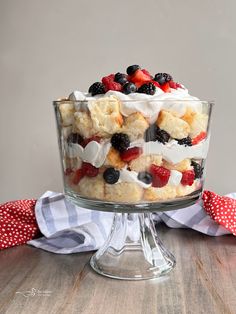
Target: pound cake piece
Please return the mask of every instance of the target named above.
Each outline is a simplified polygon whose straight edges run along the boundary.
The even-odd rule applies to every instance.
[[[73,103],[67,102],[63,103],[62,102],[59,106],[59,110],[61,115],[62,123],[63,126],[66,127],[72,125],[74,121],[74,115],[75,109]]]
[[[165,160],[163,160],[163,167],[164,167],[170,170],[176,170],[181,172],[192,169],[191,162],[191,160],[189,159],[185,159],[180,162],[176,164],[174,164],[170,163]]]
[[[117,169],[121,169],[121,168],[125,167],[126,163],[121,159],[120,154],[115,148],[111,147],[107,155],[104,165],[107,166],[111,166]]]
[[[190,127],[190,131],[189,135],[192,139],[193,138],[202,132],[204,132],[207,130],[208,120],[208,116],[207,114],[199,113],[195,112],[190,109],[188,109],[186,113],[182,118],[182,119],[188,123]]]
[[[122,182],[113,185],[109,184],[105,184],[105,198],[107,201],[124,202],[138,202],[143,199],[142,198],[143,194],[143,190],[139,185],[135,183],[126,182]]]
[[[82,178],[78,185],[78,192],[79,192],[81,196],[87,197],[93,199],[104,199],[104,190],[105,184],[103,178],[101,174],[97,175],[99,176],[93,177],[86,177]]]
[[[159,166],[163,165],[162,164],[162,157],[161,155],[157,155],[151,154],[153,155],[142,155],[140,156],[136,159],[132,160],[129,164],[130,169],[137,172],[145,171],[150,168],[151,165],[153,164]]]
[[[148,122],[147,121],[141,113],[137,112],[128,116],[125,120],[122,130],[122,132],[127,134],[132,142],[140,138],[143,138],[146,130],[149,126]]]
[[[89,138],[95,134],[95,130],[94,130],[92,121],[89,114],[86,112],[75,112],[74,116],[75,120],[75,126],[79,134],[86,138]]]
[[[190,127],[188,123],[182,119],[179,118],[175,116],[171,113],[165,110],[161,110],[158,117],[157,122],[157,126],[161,129],[167,132],[172,138],[177,139],[181,139],[185,138],[189,135],[190,131]]]
[[[171,199],[175,198],[177,194],[176,191],[176,187],[174,186],[166,185],[166,186],[159,188],[151,187],[147,189],[145,189],[144,194],[144,200],[151,201],[162,200]]]

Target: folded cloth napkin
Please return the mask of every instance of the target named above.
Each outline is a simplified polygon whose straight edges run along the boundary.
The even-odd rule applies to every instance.
[[[48,191],[41,196],[36,204],[36,200],[23,200],[6,203],[0,206],[0,249],[22,244],[27,243],[51,252],[64,254],[73,253],[98,249],[104,242],[107,237],[110,230],[114,213],[94,211],[78,207],[67,200],[63,194]],[[218,236],[231,233],[236,234],[236,193],[232,193],[224,197],[219,196],[212,192],[206,191],[203,194],[203,200],[190,207],[177,210],[158,213],[154,214],[154,218],[156,222],[163,222],[168,226],[172,228],[191,228],[197,231],[213,236]],[[41,237],[40,230],[43,236]]]

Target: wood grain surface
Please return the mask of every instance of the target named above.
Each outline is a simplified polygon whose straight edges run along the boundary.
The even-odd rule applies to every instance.
[[[212,237],[205,236],[191,230],[169,229],[164,226],[160,228],[159,234],[164,243],[174,254],[177,260],[177,266],[169,275],[156,280],[135,282],[110,279],[95,274],[88,264],[91,253],[84,253],[68,255],[58,255],[46,252],[26,245],[5,250],[0,252],[0,314],[6,314],[34,314],[38,313],[47,314],[75,313],[84,314],[163,314],[236,314],[236,238],[232,236]],[[27,296],[26,291],[31,291]]]

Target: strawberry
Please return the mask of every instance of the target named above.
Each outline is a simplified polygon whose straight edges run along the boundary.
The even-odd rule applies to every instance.
[[[194,170],[187,170],[183,172],[182,175],[181,184],[183,185],[187,185],[191,186],[193,183],[195,178],[195,174]]]
[[[142,153],[142,148],[138,147],[133,147],[131,148],[126,150],[120,153],[120,156],[122,160],[128,162],[139,157]]]
[[[149,81],[154,84],[156,87],[161,88],[161,85],[156,81],[154,80]]]
[[[153,79],[152,75],[149,73],[150,72],[145,69],[140,70],[146,75],[149,76],[150,79]]]
[[[203,132],[200,132],[197,136],[192,139],[192,145],[195,145],[202,141],[202,140],[206,138],[207,134],[205,131],[201,131]]]
[[[152,185],[154,187],[159,187],[159,188],[164,186],[167,184],[171,173],[170,170],[165,168],[161,166],[159,166],[152,164],[150,168],[150,172],[153,178]]]
[[[85,175],[83,169],[77,169],[74,173],[73,177],[72,178],[72,183],[76,185],[77,185],[84,176]]]
[[[89,177],[94,177],[98,175],[99,171],[99,169],[95,167],[91,164],[86,162],[83,162],[82,166],[81,170],[82,168],[83,173]]]
[[[171,91],[170,87],[169,82],[167,82],[163,84],[159,87],[166,93],[169,92],[171,92]]]
[[[87,144],[92,141],[96,141],[96,142],[100,143],[101,139],[99,136],[92,136],[92,137],[85,139],[84,140],[81,145],[84,147],[86,147]]]
[[[146,82],[150,81],[152,79],[150,75],[151,74],[145,74],[148,72],[144,73],[143,70],[138,69],[133,75],[129,76],[128,75],[128,80],[136,84],[137,83],[142,83],[141,85]]]
[[[110,90],[119,91],[123,90],[122,89],[122,85],[114,81],[115,77],[115,75],[113,74],[109,74],[111,75],[102,78],[102,83],[104,84],[105,88],[105,90],[106,92]]]
[[[170,82],[169,80],[169,84],[170,88],[177,89],[177,83],[171,80]]]

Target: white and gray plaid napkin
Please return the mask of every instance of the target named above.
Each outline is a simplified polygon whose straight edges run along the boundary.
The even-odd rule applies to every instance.
[[[29,241],[28,244],[32,245],[38,248],[55,253],[66,254],[95,250],[99,248],[105,241],[109,233],[113,219],[113,213],[107,212],[103,212],[81,208],[68,201],[63,194],[49,191],[40,197],[36,204],[35,210],[37,222],[40,230],[44,237]],[[182,209],[171,211],[155,213],[154,220],[159,223],[164,222],[168,227],[175,228],[189,228],[211,236],[218,236],[231,233],[228,230],[218,224],[207,215],[200,201],[194,205]],[[236,193],[232,193],[226,196],[236,198]]]

